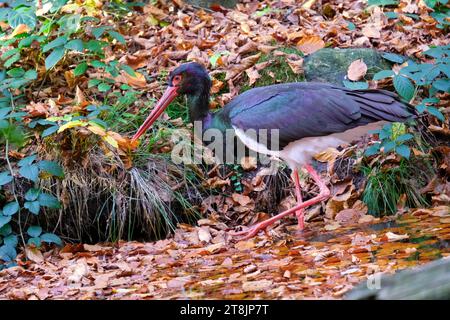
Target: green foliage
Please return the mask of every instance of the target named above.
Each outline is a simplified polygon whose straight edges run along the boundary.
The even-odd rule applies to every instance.
[[[374,75],[374,80],[380,80],[386,78],[393,78],[394,87],[400,96],[405,100],[409,102],[415,97],[418,91],[428,92],[429,97],[424,99],[417,107],[417,112],[422,113],[426,111],[440,120],[444,121],[443,115],[436,106],[439,102],[439,99],[435,97],[436,93],[441,92],[450,92],[450,45],[433,47],[423,53],[425,55],[435,60],[433,63],[418,63],[412,60],[406,60],[404,57],[390,53],[383,54],[384,58],[393,62],[401,64],[407,61],[407,65],[400,69],[397,75],[391,70],[383,70]]]
[[[365,150],[365,156],[371,156],[377,154],[381,151],[386,154],[393,152],[404,158],[409,159],[410,155],[410,150],[409,146],[404,143],[414,138],[412,134],[406,132],[406,128],[404,124],[396,123],[391,123],[384,125],[382,129],[374,130],[369,133],[378,134],[380,142],[376,142]]]
[[[7,171],[0,172],[0,184],[2,188],[7,188],[9,193],[13,196],[13,200],[8,200],[3,206],[0,211],[0,261],[5,262],[0,265],[0,269],[14,265],[14,260],[17,253],[16,249],[18,244],[18,235],[13,230],[17,230],[21,231],[29,221],[28,214],[39,215],[41,207],[56,208],[60,207],[58,199],[52,195],[43,191],[39,187],[39,177],[41,173],[55,176],[60,178],[64,176],[62,169],[56,162],[45,160],[38,161],[36,154],[24,158],[18,162],[14,168],[9,158],[9,151],[10,144],[9,137],[5,135],[5,157],[8,164]],[[20,234],[21,239],[29,238],[27,244],[33,244],[40,247],[41,242],[55,243],[61,246],[62,242],[56,235],[48,233],[41,236],[42,230],[40,226],[29,226],[26,234]],[[16,180],[21,178],[26,179],[32,183],[33,187],[29,188],[21,200],[16,190]],[[9,123],[14,125],[11,117]],[[13,229],[12,224],[18,227]],[[24,220],[21,216],[27,217]]]
[[[371,5],[378,6],[385,6],[394,5],[398,5],[399,1],[397,0],[368,0],[368,5],[371,6]]]
[[[238,164],[232,166],[233,174],[230,178],[234,191],[239,193],[243,191],[243,186],[241,181],[243,176],[243,168]]]
[[[367,182],[362,195],[362,201],[367,204],[370,214],[377,216],[393,214],[397,213],[397,206],[402,195],[406,195],[406,206],[411,207],[419,207],[427,205],[427,201],[420,192],[420,188],[424,186],[427,182],[426,180],[430,173],[419,169],[418,164],[402,159],[398,165],[385,167],[381,164],[378,164],[373,167],[362,167],[362,171],[367,178]]]

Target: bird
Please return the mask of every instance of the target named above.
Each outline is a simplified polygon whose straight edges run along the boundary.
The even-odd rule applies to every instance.
[[[196,62],[189,62],[180,65],[169,74],[168,87],[149,115],[130,140],[135,143],[151,126],[173,100],[180,95],[187,95],[190,122],[200,121],[203,126],[203,131],[210,129],[225,130],[232,130],[239,141],[249,149],[268,156],[273,156],[285,161],[291,170],[294,184],[297,204],[291,208],[241,231],[231,233],[244,239],[250,239],[273,223],[288,215],[297,215],[299,231],[304,229],[304,209],[329,198],[330,190],[315,169],[311,166],[313,156],[329,147],[336,147],[356,140],[372,130],[381,128],[384,124],[392,122],[406,122],[415,118],[414,108],[408,103],[404,102],[393,92],[377,89],[362,89],[354,90],[327,83],[307,82],[282,83],[249,89],[236,97],[218,111],[212,113],[209,107],[211,80],[204,66]],[[319,194],[305,202],[302,198],[299,177],[299,169],[305,170],[312,178],[319,188]],[[250,129],[259,132],[262,129],[277,130],[278,145],[274,147],[269,143],[262,141],[253,135],[246,134]]]

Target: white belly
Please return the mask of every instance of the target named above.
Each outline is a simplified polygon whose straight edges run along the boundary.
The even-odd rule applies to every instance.
[[[259,153],[279,157],[286,161],[291,168],[292,169],[300,167],[311,162],[314,155],[330,147],[334,147],[335,148],[343,144],[347,144],[362,137],[370,131],[381,128],[381,127],[388,122],[380,121],[361,126],[339,133],[332,134],[327,136],[311,137],[304,138],[290,143],[280,151],[269,150],[265,145],[259,143],[252,138],[246,135],[244,131],[238,128],[234,127],[236,134],[243,143],[250,149]]]

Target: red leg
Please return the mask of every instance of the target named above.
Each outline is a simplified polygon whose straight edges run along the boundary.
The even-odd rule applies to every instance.
[[[304,208],[315,204],[324,200],[328,198],[330,194],[330,191],[325,184],[320,178],[319,174],[309,165],[305,165],[304,167],[308,172],[314,180],[319,187],[320,191],[319,195],[315,197],[304,202],[298,204],[292,208],[285,211],[271,218],[259,223],[244,231],[234,233],[231,235],[243,235],[242,240],[250,238],[258,234],[259,230],[263,230],[270,225],[284,217],[300,210]]]
[[[293,178],[292,176],[295,185],[295,189],[297,200],[297,204],[302,204],[303,202],[301,193],[301,189],[299,179],[299,175],[298,170],[296,167],[293,171]],[[298,228],[303,231],[304,225],[304,209],[299,209],[301,210],[296,211],[296,214],[298,222]]]

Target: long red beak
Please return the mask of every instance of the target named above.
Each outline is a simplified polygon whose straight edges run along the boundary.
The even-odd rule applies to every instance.
[[[169,86],[164,93],[150,114],[146,119],[132,138],[131,142],[132,141],[138,140],[140,136],[145,133],[162,113],[173,100],[177,97],[178,93],[177,91],[178,87],[173,86]]]

